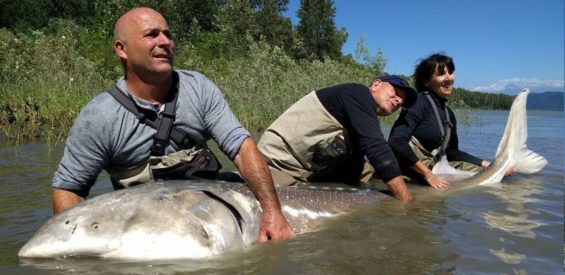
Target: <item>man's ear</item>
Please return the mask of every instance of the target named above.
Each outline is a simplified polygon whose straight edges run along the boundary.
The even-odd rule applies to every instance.
[[[116,40],[114,43],[114,49],[116,53],[121,59],[127,59],[126,46],[124,42],[120,40]]]
[[[382,81],[379,79],[375,79],[371,84],[371,86],[374,86],[380,84]]]

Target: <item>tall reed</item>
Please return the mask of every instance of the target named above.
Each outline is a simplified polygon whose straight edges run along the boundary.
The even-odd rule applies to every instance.
[[[35,138],[45,138],[49,140],[60,140],[65,138],[67,132],[81,108],[95,95],[110,88],[118,76],[122,74],[118,59],[111,51],[111,43],[103,47],[95,48],[88,42],[92,40],[89,30],[67,21],[53,22],[51,34],[36,32],[28,34],[14,34],[7,30],[0,28],[0,66],[2,74],[0,78],[0,130],[10,142],[20,142]],[[343,82],[354,82],[367,83],[374,77],[369,70],[357,64],[347,64],[328,59],[324,62],[316,61],[312,63],[294,61],[277,47],[272,47],[266,43],[250,41],[250,50],[248,54],[229,61],[221,58],[209,59],[202,58],[198,49],[189,43],[177,43],[176,68],[202,72],[220,87],[235,114],[249,130],[262,131],[279,115],[293,103],[312,90]]]
[[[77,36],[76,32],[78,27],[71,24],[62,24],[54,35],[46,35],[41,32],[35,32],[26,35],[22,34],[16,35],[4,29],[0,29],[0,130],[10,142],[20,142],[35,138],[60,139],[64,137],[81,107],[100,89],[111,84],[96,69],[95,64],[78,53]]]

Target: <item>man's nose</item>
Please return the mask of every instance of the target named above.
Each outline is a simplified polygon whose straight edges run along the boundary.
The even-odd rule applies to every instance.
[[[171,45],[173,40],[163,33],[161,32],[159,35],[159,44],[162,45],[170,46]]]

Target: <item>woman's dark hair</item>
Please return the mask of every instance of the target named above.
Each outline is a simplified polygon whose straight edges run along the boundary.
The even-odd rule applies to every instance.
[[[438,66],[438,72],[444,72],[446,66],[449,73],[453,73],[455,70],[455,66],[452,58],[448,56],[441,53],[435,53],[424,59],[420,59],[418,64],[415,69],[413,76],[415,83],[416,89],[419,93],[425,91],[428,89],[425,85],[426,82],[430,80],[433,75],[435,71],[436,66]]]

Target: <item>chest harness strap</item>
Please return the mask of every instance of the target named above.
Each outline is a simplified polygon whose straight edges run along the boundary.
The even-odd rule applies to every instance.
[[[451,123],[449,113],[446,105],[444,105],[444,108],[446,120],[443,124],[439,114],[438,109],[434,100],[427,90],[423,93],[429,101],[432,107],[437,123],[441,135],[441,139],[442,143],[438,151],[435,155],[436,162],[444,155],[451,137],[451,129],[453,126],[452,121]]]
[[[150,114],[146,114],[143,109],[139,108],[134,102],[132,98],[124,93],[116,85],[109,92],[116,100],[137,117],[140,121],[157,130],[157,132],[154,138],[154,143],[151,148],[151,156],[160,156],[164,155],[166,145],[169,139],[175,142],[177,145],[185,148],[194,146],[196,144],[182,132],[172,125],[175,119],[176,104],[178,96],[178,74],[173,71],[173,80],[167,97],[174,97],[171,101],[166,103],[161,117]]]

